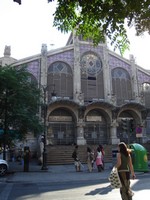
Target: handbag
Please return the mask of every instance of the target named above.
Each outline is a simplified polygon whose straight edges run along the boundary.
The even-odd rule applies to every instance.
[[[121,188],[122,186],[122,182],[121,184],[120,178],[118,174],[118,171],[116,167],[112,167],[114,168],[112,169],[108,179],[110,182],[112,188]]]

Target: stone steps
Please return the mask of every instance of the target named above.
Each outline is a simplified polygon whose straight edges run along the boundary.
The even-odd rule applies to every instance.
[[[72,164],[74,161],[72,157],[72,153],[74,149],[74,146],[60,145],[58,146],[47,146],[47,164],[50,165],[68,164]],[[86,163],[87,153],[86,151],[87,147],[86,145],[82,146],[79,146],[78,150],[80,159],[82,163]],[[104,148],[105,152],[105,162],[112,162],[112,147],[108,145],[107,144]],[[91,145],[91,149],[95,149],[96,151],[97,146]]]

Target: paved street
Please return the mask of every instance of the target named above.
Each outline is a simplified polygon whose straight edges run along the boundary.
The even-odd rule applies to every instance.
[[[43,182],[27,182],[23,181],[19,182],[6,182],[0,183],[0,199],[3,200],[59,200],[95,200],[121,200],[118,189],[112,189],[109,184],[107,180],[97,181],[99,180],[91,180],[93,181],[87,180],[83,180],[79,181],[69,181],[62,183],[64,182],[47,182],[49,181]],[[150,192],[150,184],[149,182],[150,174],[145,175],[141,174],[137,179],[132,181],[132,187],[135,194],[133,200],[141,200],[144,195],[144,200],[149,200]]]
[[[121,200],[120,195],[118,189],[112,189],[108,181],[108,176],[110,172],[109,165],[104,172],[98,173],[96,169],[91,173],[87,172],[86,164],[84,167],[82,172],[76,173],[73,165],[49,166],[48,171],[41,171],[40,166],[36,165],[31,167],[29,172],[22,172],[22,166],[18,165],[15,165],[16,169],[15,173],[11,173],[4,177],[0,179],[0,200],[62,200]],[[144,196],[144,200],[149,200],[150,196],[150,173],[136,172],[136,179],[131,181],[132,188],[135,194],[132,200],[141,200]]]

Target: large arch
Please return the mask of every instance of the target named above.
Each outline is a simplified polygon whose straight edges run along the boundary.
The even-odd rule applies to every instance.
[[[48,113],[48,124],[47,137],[51,144],[56,145],[71,145],[76,142],[76,120],[77,122],[76,116],[73,110],[67,106],[59,105],[55,105],[51,111],[49,112]]]
[[[97,106],[96,102],[95,104],[89,105],[85,114],[85,125],[84,129],[85,137],[87,144],[108,144],[110,140],[110,130],[111,116],[110,111],[107,107],[106,105]]]
[[[140,142],[140,140],[141,139],[137,138],[136,132],[136,128],[140,126],[142,126],[142,118],[141,114],[140,107],[144,107],[139,105],[139,107],[135,104],[130,104],[128,105],[124,105],[118,114],[117,119],[118,123],[117,132],[117,138],[121,140],[119,141],[123,141],[128,144],[131,143]],[[124,128],[123,123],[123,122],[125,119],[126,129]],[[132,122],[132,126],[131,124]]]

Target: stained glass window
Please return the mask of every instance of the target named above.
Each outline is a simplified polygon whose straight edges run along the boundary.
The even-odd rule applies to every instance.
[[[56,73],[54,74],[59,73],[60,74],[61,73],[68,74],[72,74],[70,67],[66,64],[67,63],[62,62],[59,61],[54,63],[49,67],[48,72],[51,73]]]
[[[73,97],[73,79],[72,70],[70,66],[66,63],[59,61],[58,61],[51,64],[48,69],[48,79],[47,81],[48,85],[54,85],[55,87],[55,91],[57,95],[57,97],[67,97],[68,99],[72,99]],[[52,87],[50,92],[49,90],[49,94],[48,98],[49,100],[51,99],[51,95]]]
[[[129,81],[130,77],[126,70],[120,68],[116,68],[118,69],[113,70],[112,74],[112,78],[126,79],[128,79]]]
[[[97,56],[92,53],[87,54],[83,55],[82,59],[81,60],[81,67],[82,73],[88,73],[90,75],[95,75],[100,72],[102,68],[102,64],[100,60]]]
[[[117,98],[117,105],[121,105],[125,103],[125,100],[129,100],[132,99],[132,86],[131,79],[129,73],[124,69],[120,68],[116,68],[112,70],[112,90],[113,94],[115,94]]]

